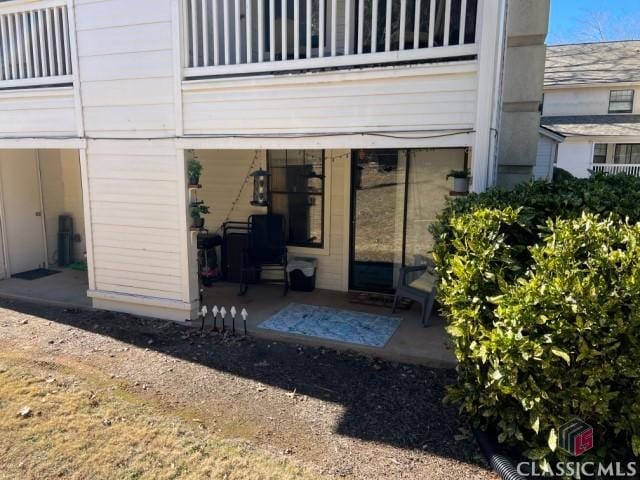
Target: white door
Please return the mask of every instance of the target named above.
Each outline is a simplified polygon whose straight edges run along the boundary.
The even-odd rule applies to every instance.
[[[36,152],[32,150],[1,150],[0,155],[0,170],[1,190],[5,223],[3,227],[6,240],[8,270],[10,274],[15,274],[45,266],[45,251],[43,225],[41,207],[41,192],[38,172]]]

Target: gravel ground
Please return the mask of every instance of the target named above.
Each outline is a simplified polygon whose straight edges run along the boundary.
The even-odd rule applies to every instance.
[[[454,437],[464,425],[453,408],[443,406],[442,399],[446,385],[454,380],[454,372],[383,362],[351,354],[214,333],[201,334],[198,330],[176,324],[108,312],[79,311],[19,302],[0,300],[0,349],[31,351],[36,358],[63,363],[67,361],[79,362],[103,371],[135,393],[193,413],[225,437],[243,440],[256,448],[287,456],[318,473],[330,476],[363,479],[407,478],[414,479],[483,479],[496,477],[483,466],[473,441],[457,442]]]

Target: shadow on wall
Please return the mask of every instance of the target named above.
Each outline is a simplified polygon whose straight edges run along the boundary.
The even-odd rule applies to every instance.
[[[397,364],[381,363],[354,355],[251,338],[237,337],[232,341],[217,333],[200,335],[196,329],[176,324],[105,311],[70,311],[59,308],[2,300],[0,307],[50,320],[55,322],[113,338],[140,348],[148,348],[160,353],[191,362],[195,362],[214,370],[258,381],[288,391],[342,405],[345,411],[335,433],[368,441],[380,442],[404,449],[419,450],[471,463],[475,452],[472,448],[461,448],[454,438],[463,423],[458,417],[455,409],[443,405],[445,386],[454,381],[455,371]],[[210,348],[196,348],[199,343]],[[264,361],[268,362],[268,368],[264,368]],[[190,339],[183,337],[191,332]]]

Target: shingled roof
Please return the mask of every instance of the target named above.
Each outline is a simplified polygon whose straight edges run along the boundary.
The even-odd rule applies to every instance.
[[[598,115],[594,116],[564,116],[544,117],[540,120],[542,126],[564,136],[640,136],[640,115]]]
[[[545,86],[615,83],[640,82],[640,40],[636,41],[626,41],[549,46],[547,49],[545,75]]]

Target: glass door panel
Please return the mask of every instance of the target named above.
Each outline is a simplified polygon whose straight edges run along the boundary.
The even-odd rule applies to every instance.
[[[402,263],[406,171],[407,173],[406,151],[390,150],[361,150],[355,152],[352,167],[352,240],[350,278],[350,288],[354,290],[381,292],[392,292]]]

